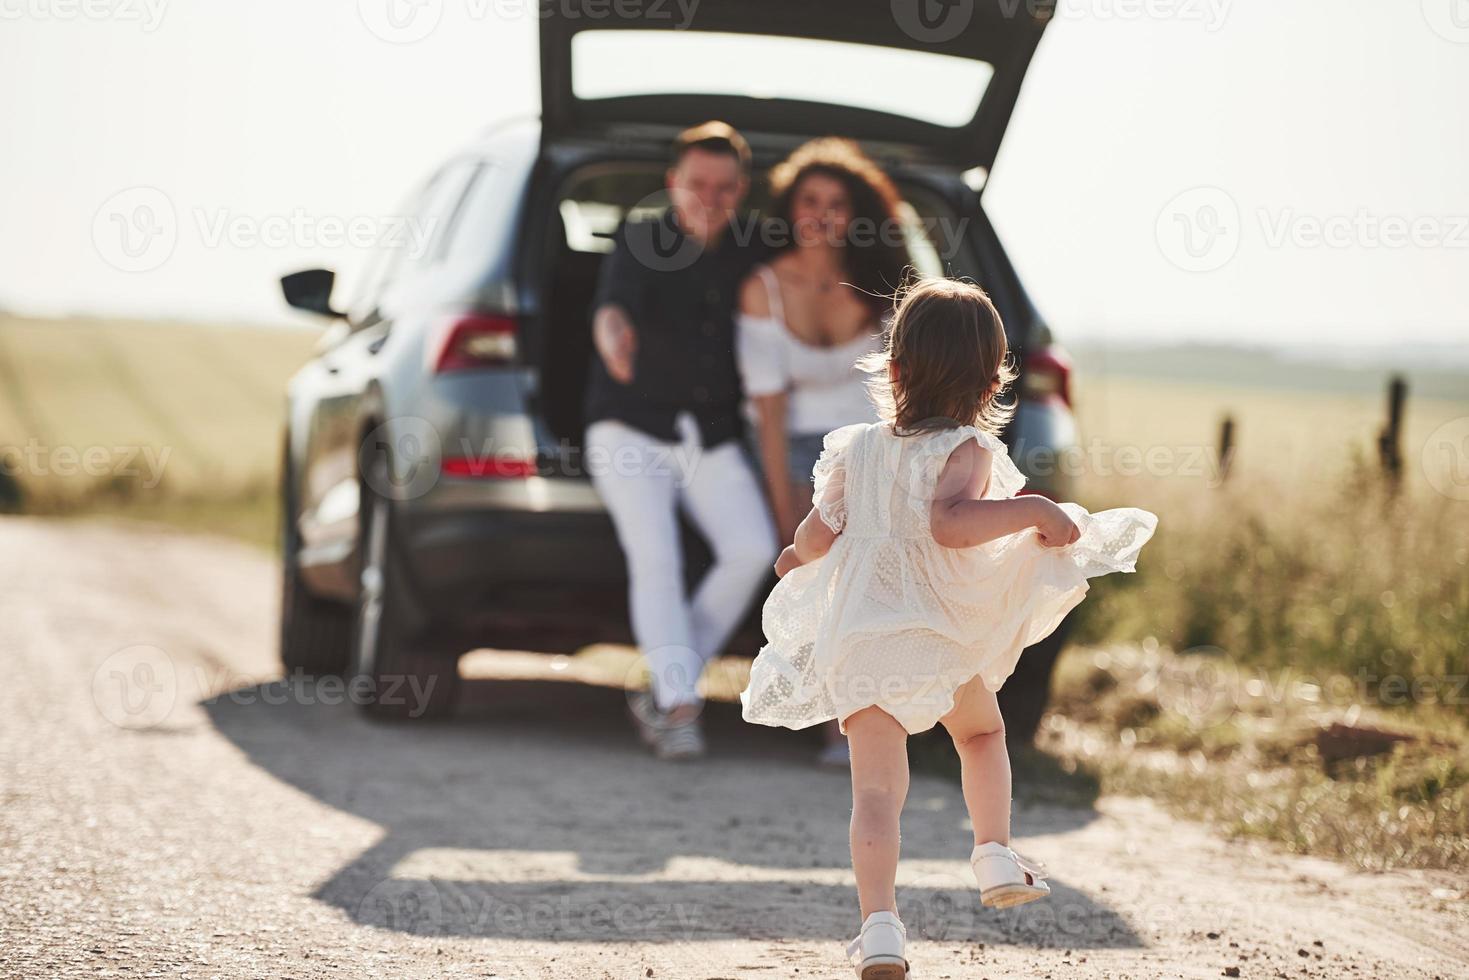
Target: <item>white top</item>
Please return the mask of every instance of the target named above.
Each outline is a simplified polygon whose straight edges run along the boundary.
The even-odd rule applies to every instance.
[[[768,264],[756,267],[769,295],[770,316],[736,315],[737,359],[746,395],[751,398],[786,392],[788,396],[788,432],[796,435],[822,434],[857,421],[876,421],[877,413],[866,392],[866,374],[856,367],[857,360],[881,347],[881,335],[865,332],[844,344],[828,347],[808,343],[790,331],[785,320],[779,282]]]
[[[1133,570],[1139,553],[1156,528],[1157,516],[1132,507],[1089,513],[1073,502],[1061,505],[1082,532],[1078,540],[1063,548],[1044,548],[1034,527],[963,550],[940,546],[932,536],[928,518],[939,475],[951,453],[970,438],[992,454],[991,476],[981,499],[1007,499],[1016,495],[1026,482],[997,437],[972,425],[902,437],[886,422],[850,425],[827,434],[815,472],[814,502],[823,521],[840,534],[825,557],[792,570],[777,583],[764,605],[762,624],[768,642],[752,664],[749,685],[741,696],[746,721],[800,729],[877,704],[913,734],[928,729],[953,708],[958,689],[977,676],[988,690],[998,691],[1026,648],[1050,634],[1087,592],[1090,577]]]

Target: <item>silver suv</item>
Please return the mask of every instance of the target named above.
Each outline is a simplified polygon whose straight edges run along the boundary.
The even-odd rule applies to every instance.
[[[757,211],[763,172],[811,136],[835,134],[855,138],[890,173],[912,207],[906,232],[916,264],[926,273],[970,276],[992,293],[1021,360],[1020,407],[1007,439],[1035,489],[1059,496],[1054,453],[1074,444],[1068,364],[1030,302],[983,211],[981,192],[1045,22],[1028,4],[948,5],[950,18],[970,10],[962,30],[917,19],[925,5],[853,0],[840,7],[761,0],[702,0],[685,25],[673,6],[651,3],[621,19],[578,17],[573,4],[541,11],[542,118],[494,127],[448,160],[413,193],[403,213],[428,234],[415,248],[385,247],[355,296],[339,310],[332,301],[333,272],[313,269],[281,280],[288,304],[332,319],[314,357],[290,380],[282,478],[283,594],[280,657],[289,671],[349,674],[370,713],[387,717],[443,714],[455,703],[458,655],[481,646],[568,652],[592,642],[629,641],[625,568],[615,535],[580,461],[593,287],[619,221],[658,206],[669,142],[685,126],[715,117],[733,123],[753,146]],[[1027,654],[1002,696],[1012,737],[1027,738],[1037,725],[1063,630]],[[632,91],[620,67],[631,59],[668,68],[663,91]],[[696,582],[708,551],[689,529],[687,575]],[[753,616],[730,649],[753,654],[758,646],[758,623]],[[920,105],[904,104],[888,80],[902,72],[905,92],[932,92]]]

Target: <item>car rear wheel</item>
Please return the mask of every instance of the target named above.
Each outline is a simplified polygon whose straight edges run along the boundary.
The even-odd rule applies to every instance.
[[[351,685],[353,699],[370,718],[392,720],[440,717],[452,713],[460,688],[456,657],[427,643],[423,612],[415,594],[395,533],[395,510],[392,500],[372,488],[388,486],[386,460],[380,460],[362,488],[364,515],[361,543],[361,581],[353,618]]]
[[[349,664],[352,612],[348,605],[319,598],[310,593],[301,578],[299,570],[300,539],[288,465],[283,471],[282,514],[282,594],[280,610],[279,655],[287,675],[302,674],[309,676],[340,675]]]

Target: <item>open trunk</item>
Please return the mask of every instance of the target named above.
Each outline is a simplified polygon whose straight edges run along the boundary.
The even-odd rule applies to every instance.
[[[628,162],[587,166],[560,183],[551,209],[547,274],[543,277],[543,331],[538,352],[540,413],[552,439],[575,448],[581,442],[582,402],[592,350],[590,320],[597,272],[610,243],[606,237],[633,204],[661,187],[663,153],[675,132],[708,119],[722,119],[742,130],[754,148],[757,173],[750,206],[760,207],[760,172],[805,139],[827,134],[854,138],[887,168],[917,167],[953,174],[991,168],[1052,5],[995,0],[936,5],[924,0],[845,0],[840,4],[797,3],[790,0],[700,0],[698,4],[648,3],[594,15],[575,4],[545,7],[540,27],[542,139],[548,158],[569,145],[626,152]],[[983,270],[952,261],[923,271],[978,274]]]
[[[722,119],[744,131],[799,135],[833,134],[894,147],[913,159],[965,169],[992,167],[1032,55],[1049,19],[1051,5],[1005,0],[978,0],[963,4],[934,4],[926,0],[844,0],[839,4],[800,3],[789,0],[702,0],[685,11],[673,4],[651,3],[596,19],[575,8],[547,9],[540,32],[543,129],[547,139],[601,135],[631,125],[680,128],[710,118]]]

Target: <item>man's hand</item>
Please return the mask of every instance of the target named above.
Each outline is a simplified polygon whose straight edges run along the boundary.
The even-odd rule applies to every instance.
[[[593,329],[595,346],[610,376],[621,384],[631,383],[634,375],[634,362],[637,345],[636,331],[622,307],[614,305],[605,305],[598,309],[594,319]]]
[[[1041,544],[1045,547],[1063,547],[1074,543],[1080,536],[1080,530],[1060,506],[1042,497],[1035,498],[1044,501],[1035,525],[1038,532]]]

